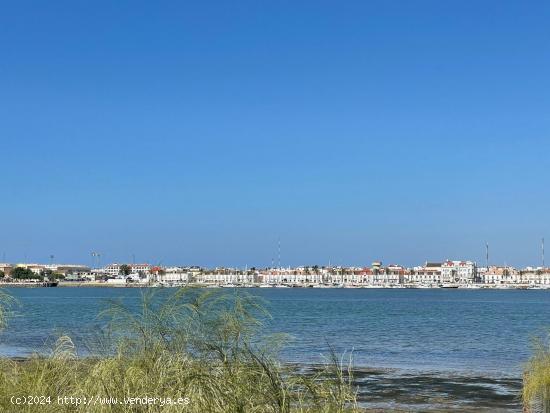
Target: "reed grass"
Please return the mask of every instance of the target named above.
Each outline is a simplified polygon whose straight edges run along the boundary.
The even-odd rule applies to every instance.
[[[0,412],[93,412],[189,412],[194,413],[215,412],[269,412],[278,413],[349,412],[358,411],[350,366],[331,353],[323,367],[313,374],[302,373],[280,361],[278,355],[285,339],[279,336],[267,337],[261,333],[262,321],[269,317],[262,302],[244,292],[208,291],[183,287],[168,295],[155,288],[143,291],[139,309],[120,301],[113,301],[99,316],[104,323],[104,333],[89,355],[80,357],[72,340],[66,336],[60,337],[49,356],[35,355],[23,361],[0,358]],[[187,405],[132,404],[106,404],[98,402],[107,398],[123,401],[125,397],[189,398]],[[9,399],[22,396],[51,396],[51,404],[14,406]],[[66,396],[96,400],[96,404],[58,404],[58,397]]]
[[[526,412],[550,412],[550,348],[547,341],[543,340],[536,340],[534,343],[534,354],[526,365],[523,378],[523,387],[522,396]]]

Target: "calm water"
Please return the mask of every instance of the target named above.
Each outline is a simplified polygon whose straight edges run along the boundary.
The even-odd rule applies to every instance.
[[[550,291],[536,290],[402,290],[344,289],[246,289],[268,300],[272,319],[267,328],[270,332],[286,332],[294,337],[282,356],[289,361],[318,362],[331,344],[338,352],[353,350],[355,365],[374,367],[392,367],[419,371],[454,372],[504,376],[519,376],[522,365],[530,355],[530,341],[534,335],[545,336],[550,323]],[[82,341],[97,323],[96,316],[107,299],[121,297],[137,303],[140,295],[140,289],[108,288],[17,288],[8,290],[21,302],[19,314],[0,337],[0,350],[3,355],[23,355],[45,348],[57,334],[66,333]]]

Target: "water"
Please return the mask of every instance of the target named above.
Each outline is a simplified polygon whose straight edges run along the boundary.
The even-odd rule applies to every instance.
[[[355,366],[392,368],[429,373],[453,373],[505,377],[520,377],[523,364],[531,354],[530,342],[534,336],[545,336],[550,325],[550,290],[474,290],[354,289],[260,288],[245,290],[266,299],[273,318],[266,327],[267,332],[286,332],[293,338],[282,354],[287,361],[306,363],[320,362],[331,346],[339,353],[352,350]],[[105,300],[122,297],[127,301],[137,303],[141,293],[139,289],[129,288],[16,288],[7,290],[22,303],[18,315],[0,337],[0,351],[2,355],[23,356],[51,345],[53,336],[68,333],[80,342],[85,341],[98,324],[96,316],[105,305]]]

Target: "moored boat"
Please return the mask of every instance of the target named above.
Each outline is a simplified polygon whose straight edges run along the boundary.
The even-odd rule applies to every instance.
[[[459,286],[458,284],[452,283],[442,283],[444,284],[440,284],[440,288],[458,288]]]

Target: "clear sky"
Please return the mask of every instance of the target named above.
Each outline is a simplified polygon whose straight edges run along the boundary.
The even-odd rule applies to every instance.
[[[144,261],[167,264],[266,266],[277,260],[277,239],[281,240],[281,265],[326,264],[368,265],[374,259],[411,265],[430,260],[467,258],[483,262],[485,241],[490,243],[492,262],[517,265],[540,264],[540,238],[546,234],[550,251],[550,9],[549,1],[310,1],[167,2],[163,1],[71,1],[50,2],[4,1],[0,15],[0,260],[47,262],[55,254],[55,261],[91,263],[90,251],[100,251],[104,261]]]

